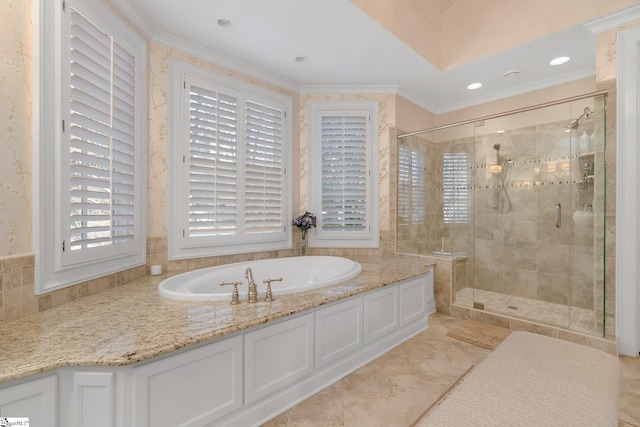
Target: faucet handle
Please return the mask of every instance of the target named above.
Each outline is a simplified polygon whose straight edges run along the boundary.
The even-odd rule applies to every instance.
[[[241,281],[237,281],[235,282],[221,282],[220,281],[219,286],[233,285],[234,287],[232,294],[232,299],[231,304],[234,305],[239,304],[240,300],[239,299],[239,294],[237,286],[243,283]]]
[[[276,278],[263,280],[263,283],[267,283],[267,287],[265,301],[273,301],[273,296],[271,288],[271,282],[276,281],[282,281],[283,279],[281,276],[280,278]]]

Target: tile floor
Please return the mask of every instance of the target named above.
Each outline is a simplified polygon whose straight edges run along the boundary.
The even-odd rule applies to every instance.
[[[542,301],[500,293],[470,288],[465,288],[455,293],[455,300],[457,304],[472,306],[474,301],[483,303],[486,311],[505,315],[557,327],[568,328],[574,331],[595,336],[602,336],[602,325],[598,329],[595,320],[594,310],[590,310]]]
[[[445,333],[463,321],[447,315],[436,313],[430,317],[430,327],[419,334],[322,391],[266,423],[264,427],[357,427],[364,426],[407,427],[459,377],[472,365],[481,362],[490,351],[447,337]],[[620,418],[625,421],[640,426],[640,358],[621,357],[623,377]]]

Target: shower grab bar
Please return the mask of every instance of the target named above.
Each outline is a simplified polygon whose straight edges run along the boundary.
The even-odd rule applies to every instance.
[[[560,203],[556,203],[555,206],[556,222],[555,224],[556,228],[560,228],[561,226],[561,205]]]

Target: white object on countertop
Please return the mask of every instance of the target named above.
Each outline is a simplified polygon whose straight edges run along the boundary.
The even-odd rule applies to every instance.
[[[151,268],[151,275],[161,275],[162,273],[162,266],[160,265],[152,265]]]

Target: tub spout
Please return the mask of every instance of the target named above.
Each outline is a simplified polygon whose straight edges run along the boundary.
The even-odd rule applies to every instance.
[[[256,303],[257,301],[257,285],[256,285],[254,280],[252,271],[250,267],[248,268],[247,268],[245,272],[245,276],[248,281],[248,289],[249,287],[248,296],[248,302],[251,303]]]

